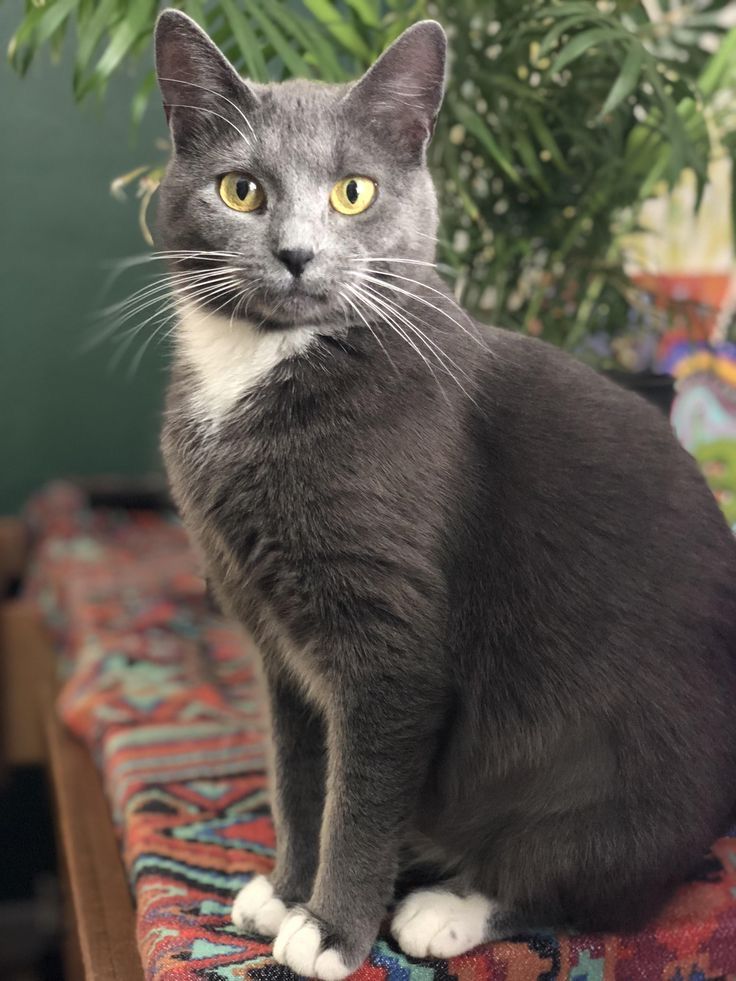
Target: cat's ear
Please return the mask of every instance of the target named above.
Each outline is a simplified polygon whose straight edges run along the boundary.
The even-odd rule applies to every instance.
[[[155,32],[155,53],[156,73],[166,115],[175,145],[180,147],[195,139],[197,135],[214,129],[244,132],[248,136],[244,110],[257,104],[257,96],[205,32],[187,15],[175,9],[166,9],[158,17]]]
[[[447,41],[442,25],[432,20],[424,20],[410,27],[386,50],[362,78],[351,87],[343,101],[355,119],[376,121],[391,138],[394,144],[402,147],[412,155],[421,154],[431,138],[442,101],[444,88]]]

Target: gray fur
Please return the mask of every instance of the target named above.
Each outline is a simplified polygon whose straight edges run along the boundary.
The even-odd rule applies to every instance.
[[[444,44],[437,25],[418,25],[353,89],[304,82],[247,86],[184,15],[166,12],[158,23],[158,74],[212,85],[244,110],[256,134],[249,146],[223,121],[196,109],[170,110],[176,150],[161,191],[160,246],[238,252],[243,278],[265,277],[250,306],[264,331],[318,324],[312,346],[280,364],[213,429],[190,411],[195,367],[179,357],[174,368],[162,441],[172,489],[223,609],[253,633],[260,647],[273,720],[273,799],[277,833],[276,889],[288,904],[302,904],[351,970],[366,956],[403,865],[424,857],[461,893],[480,892],[497,900],[508,919],[488,923],[487,937],[496,936],[518,919],[614,930],[643,922],[698,859],[730,818],[736,783],[736,669],[736,546],[696,467],[654,410],[555,349],[518,335],[479,329],[456,307],[432,267],[402,265],[400,259],[432,260],[437,209],[423,155],[442,89]],[[396,304],[451,358],[433,372],[377,311],[362,307],[369,326],[340,300],[355,255],[398,258],[376,265],[379,295]],[[262,214],[230,214],[216,196],[216,177],[234,168],[252,173],[267,186],[269,204]],[[350,172],[375,177],[380,196],[365,214],[347,220],[326,206],[330,185]],[[299,289],[273,253],[284,247],[315,250]],[[181,102],[182,85],[161,81],[165,103]],[[221,110],[229,104],[200,92],[196,105]],[[247,329],[234,308],[233,331]],[[401,283],[414,297],[391,291]]]

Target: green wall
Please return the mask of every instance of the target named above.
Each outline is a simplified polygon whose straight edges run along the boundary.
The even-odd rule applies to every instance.
[[[55,65],[44,55],[24,79],[17,78],[3,57],[18,17],[20,4],[0,2],[0,514],[17,511],[28,494],[52,477],[106,473],[137,474],[160,468],[157,441],[166,357],[165,345],[151,344],[136,374],[129,373],[137,344],[117,367],[110,365],[117,348],[109,341],[85,354],[82,349],[94,330],[96,311],[140,285],[153,267],[126,275],[105,298],[100,289],[109,270],[104,263],[146,251],[138,229],[135,202],[120,203],[109,195],[109,180],[140,163],[157,159],[153,139],[166,136],[162,113],[153,101],[144,124],[135,141],[131,135],[129,103],[136,79],[118,78],[104,104],[73,104],[69,58]]]

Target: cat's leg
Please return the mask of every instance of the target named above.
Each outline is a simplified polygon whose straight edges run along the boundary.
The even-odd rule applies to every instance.
[[[328,788],[321,837],[320,861],[313,892],[307,904],[287,913],[274,944],[274,957],[297,973],[327,981],[338,981],[356,969],[368,954],[392,894],[403,830],[413,811],[433,751],[434,735],[441,710],[429,687],[424,688],[419,672],[413,678],[390,676],[387,671],[373,678],[357,678],[329,713],[328,758]]]
[[[503,909],[498,902],[479,892],[465,890],[459,881],[451,881],[427,888],[419,889],[409,894],[397,907],[392,917],[391,932],[402,951],[411,956],[445,958],[456,956],[486,942],[510,935],[514,930],[516,918]]]
[[[237,927],[270,938],[275,936],[290,906],[307,900],[311,893],[318,862],[320,825],[324,803],[325,749],[322,721],[287,678],[267,669],[272,736],[271,794],[276,836],[276,864],[270,876],[257,875],[236,896],[232,911],[232,920]]]

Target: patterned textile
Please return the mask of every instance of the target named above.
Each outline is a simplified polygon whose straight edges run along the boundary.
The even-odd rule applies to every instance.
[[[274,840],[268,809],[263,762],[264,734],[252,667],[253,652],[209,610],[193,556],[176,521],[149,513],[90,509],[75,489],[56,484],[31,503],[27,514],[39,537],[29,587],[58,639],[64,683],[59,705],[65,723],[87,743],[101,771],[137,907],[137,937],[147,979],[162,981],[286,981],[294,976],[271,959],[270,944],[238,934],[228,920],[231,899],[252,873],[267,871],[272,863]],[[642,932],[628,935],[567,935],[544,932],[486,946],[447,962],[414,960],[399,953],[385,930],[355,977],[358,981],[521,981],[570,978],[579,981],[695,981],[736,977],[736,838],[720,838],[692,881],[680,888],[660,917]]]

